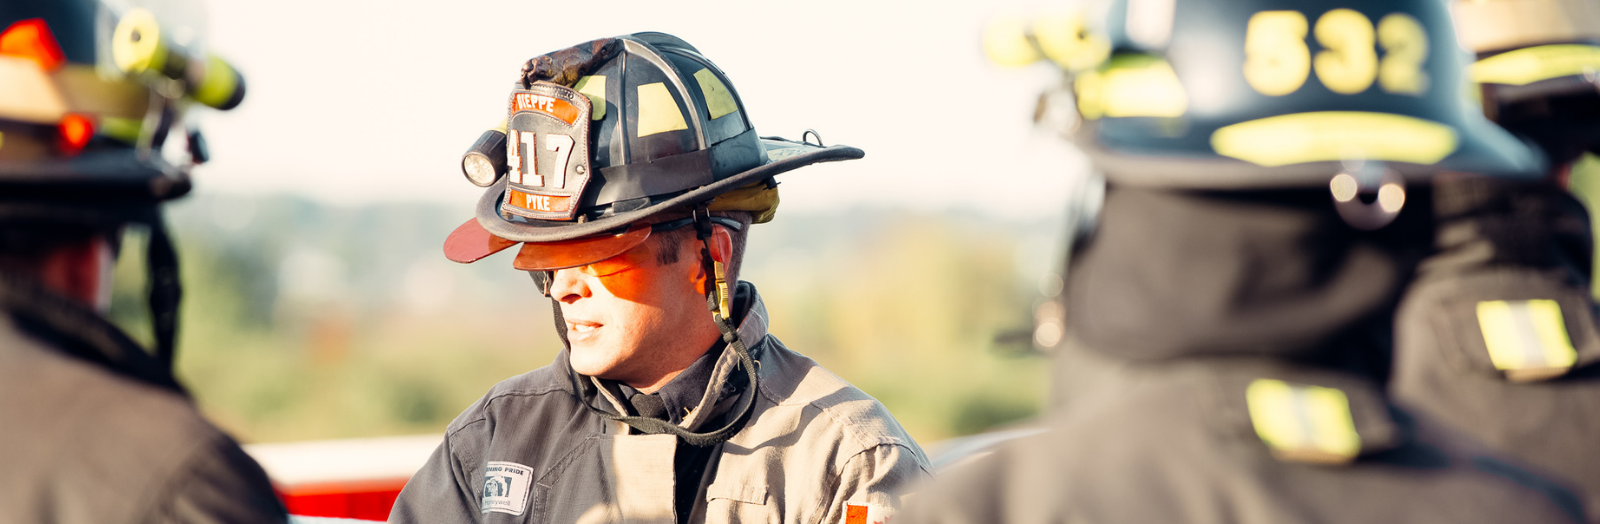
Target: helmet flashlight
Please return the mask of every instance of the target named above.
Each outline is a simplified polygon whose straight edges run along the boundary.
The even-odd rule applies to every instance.
[[[462,163],[463,172],[469,181],[480,187],[488,187],[496,181],[501,173],[507,172],[508,163],[506,145],[505,123],[503,121],[498,127],[486,130],[463,156]]]
[[[183,90],[183,95],[207,106],[222,110],[232,109],[241,102],[245,92],[245,85],[241,74],[229,63],[215,55],[191,56],[187,49],[172,44],[167,38],[154,14],[144,8],[136,8],[125,14],[115,28],[112,39],[112,54],[117,67],[127,74],[140,74],[148,71],[179,82]]]

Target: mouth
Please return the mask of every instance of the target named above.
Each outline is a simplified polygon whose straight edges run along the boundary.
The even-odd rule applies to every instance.
[[[592,332],[602,326],[602,324],[590,321],[567,319],[566,322],[569,332],[577,334],[584,334]]]

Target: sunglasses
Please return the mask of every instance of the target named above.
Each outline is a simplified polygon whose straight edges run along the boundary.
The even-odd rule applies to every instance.
[[[560,269],[575,269],[590,276],[607,277],[640,267],[656,259],[651,250],[639,248],[651,234],[680,229],[693,223],[692,216],[648,225],[639,225],[622,228],[598,235],[564,243],[560,246],[535,244],[526,244],[514,265],[526,270],[544,294],[548,297],[554,272]],[[526,269],[535,264],[553,262],[552,258],[581,259],[589,252],[614,250],[618,244],[625,246],[624,251],[595,261],[577,265],[565,265],[551,269]],[[743,228],[738,221],[725,217],[711,216],[710,221],[737,231]]]

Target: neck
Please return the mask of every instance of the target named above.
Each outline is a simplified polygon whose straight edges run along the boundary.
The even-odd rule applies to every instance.
[[[651,394],[656,392],[669,383],[686,369],[687,365],[676,370],[665,373],[652,382],[646,383],[627,382],[629,386],[643,393]]]

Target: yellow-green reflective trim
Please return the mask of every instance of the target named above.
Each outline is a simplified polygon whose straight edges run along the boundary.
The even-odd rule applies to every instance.
[[[1211,136],[1211,145],[1218,154],[1269,167],[1309,162],[1353,159],[1395,161],[1423,164],[1437,163],[1456,150],[1458,142],[1454,129],[1444,124],[1408,116],[1384,113],[1331,111],[1281,115],[1221,127]]]
[[[593,75],[580,78],[573,89],[587,96],[592,101],[592,108],[591,119],[597,121],[603,119],[606,113],[606,89],[607,81],[605,75]]]
[[[1187,97],[1182,85],[1171,66],[1160,58],[1147,55],[1126,55],[1115,57],[1103,68],[1078,75],[1074,84],[1080,113],[1087,119],[1097,119],[1103,117],[1179,117],[1187,110]]]
[[[1523,85],[1549,79],[1584,74],[1591,74],[1600,70],[1600,47],[1589,45],[1565,44],[1524,48],[1499,54],[1481,60],[1471,66],[1471,77],[1475,82],[1509,85]]]
[[[214,108],[221,107],[233,97],[238,87],[239,78],[236,71],[231,65],[215,55],[209,55],[207,59],[207,64],[204,76],[193,97],[197,102]]]
[[[137,142],[142,128],[142,119],[106,117],[100,120],[100,134],[128,144],[133,144]]]
[[[1024,16],[1013,14],[1001,14],[993,17],[987,22],[982,34],[982,45],[986,56],[991,63],[1004,67],[1020,67],[1029,65],[1041,59],[1040,50],[1030,41],[1027,28],[1030,21]]]
[[[672,95],[664,83],[656,82],[637,86],[638,117],[636,136],[643,137],[665,132],[688,129],[684,117]]]
[[[1072,11],[1046,14],[1038,17],[1033,24],[1033,35],[1041,52],[1054,62],[1069,71],[1078,71],[1094,67],[1104,62],[1110,56],[1111,46],[1108,39],[1087,30],[1085,18],[1081,12]]]
[[[1339,389],[1305,385],[1292,385],[1280,380],[1268,379],[1254,379],[1246,390],[1247,405],[1254,429],[1262,440],[1269,445],[1274,455],[1284,460],[1336,464],[1352,461],[1360,452],[1360,438],[1355,429],[1347,396]]]
[[[739,110],[732,94],[721,80],[707,68],[702,68],[693,75],[699,85],[706,100],[710,119],[716,119]]]
[[[1476,314],[1491,360],[1497,369],[1507,372],[1508,377],[1517,380],[1534,380],[1562,374],[1576,364],[1577,356],[1565,326],[1559,303],[1553,300],[1540,299],[1521,301],[1482,301],[1477,304]]]
[[[125,73],[138,73],[148,70],[161,71],[165,65],[167,51],[157,19],[151,12],[143,8],[134,8],[124,15],[114,30],[112,46],[114,63]],[[137,43],[132,38],[136,31],[139,36]]]

